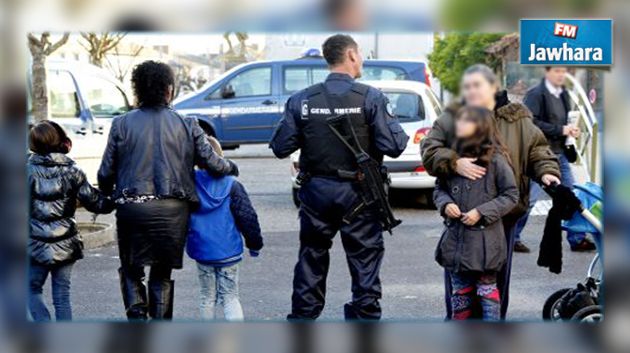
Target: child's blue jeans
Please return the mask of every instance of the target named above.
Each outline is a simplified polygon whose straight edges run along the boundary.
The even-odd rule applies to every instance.
[[[46,306],[43,296],[43,287],[50,272],[52,283],[52,293],[53,305],[55,309],[55,317],[57,321],[67,321],[72,320],[72,313],[70,299],[70,293],[71,275],[73,263],[57,266],[50,266],[35,264],[31,264],[29,271],[29,308],[33,321],[50,321],[51,317],[50,313]]]
[[[202,320],[213,320],[215,317],[215,309],[217,304],[223,307],[225,319],[229,321],[243,321],[243,313],[239,297],[239,290],[238,286],[239,270],[238,264],[223,267],[207,265],[197,263],[200,286],[200,312]]]

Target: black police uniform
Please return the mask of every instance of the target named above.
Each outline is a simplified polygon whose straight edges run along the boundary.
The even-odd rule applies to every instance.
[[[339,114],[347,114],[350,118],[362,148],[378,161],[382,161],[383,155],[397,157],[404,151],[409,137],[404,132],[397,119],[388,113],[388,100],[378,89],[355,82],[348,74],[331,73],[324,83],[312,86],[295,94],[287,101],[284,116],[271,139],[270,147],[278,158],[284,158],[300,148],[300,171],[309,175],[309,180],[300,188],[300,242],[299,259],[294,272],[291,319],[315,319],[321,314],[325,300],[326,279],[329,267],[329,250],[334,236],[339,230],[346,255],[352,279],[352,302],[346,305],[344,309],[346,319],[379,319],[381,315],[379,300],[381,296],[379,273],[384,251],[382,228],[374,210],[367,209],[360,213],[348,224],[341,221],[360,200],[359,186],[351,176],[358,169],[355,158],[326,124],[326,118]]]

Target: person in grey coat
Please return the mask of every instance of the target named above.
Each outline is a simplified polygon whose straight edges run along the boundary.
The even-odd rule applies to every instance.
[[[456,138],[454,148],[460,156],[475,159],[475,163],[487,169],[485,176],[474,181],[457,174],[437,180],[434,196],[434,201],[445,221],[445,229],[438,244],[435,256],[438,263],[451,273],[452,292],[450,297],[453,320],[463,320],[472,318],[475,311],[473,303],[481,303],[481,318],[485,320],[500,320],[500,295],[497,286],[497,273],[505,265],[507,258],[507,243],[501,218],[509,213],[517,204],[519,195],[513,171],[505,148],[492,122],[492,112],[484,108],[470,107],[462,107],[456,117]]]

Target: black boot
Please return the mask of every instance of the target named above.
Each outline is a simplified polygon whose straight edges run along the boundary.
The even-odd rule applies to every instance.
[[[155,320],[172,320],[173,308],[174,286],[174,280],[150,281],[149,282],[149,316]]]
[[[381,309],[380,305],[377,300],[367,305],[361,307],[357,306],[356,303],[351,302],[344,305],[344,317],[346,321],[365,321],[380,320],[381,316]]]
[[[125,275],[123,270],[119,268],[120,283],[122,295],[127,317],[130,321],[141,320],[147,320],[147,291],[145,286],[141,280],[134,280]]]

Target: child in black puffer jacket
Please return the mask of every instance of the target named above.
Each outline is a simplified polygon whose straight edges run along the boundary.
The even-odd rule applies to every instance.
[[[59,125],[50,121],[43,121],[34,126],[30,131],[29,138],[30,149],[33,153],[28,159],[28,180],[30,192],[30,222],[28,252],[30,257],[29,280],[29,310],[34,321],[50,321],[50,314],[43,301],[42,290],[49,273],[51,274],[53,303],[57,320],[71,320],[70,289],[70,280],[72,267],[75,261],[83,257],[83,244],[77,229],[74,217],[78,199],[87,210],[96,213],[110,213],[113,209],[113,203],[90,185],[83,171],[66,154],[71,150],[71,141]]]

